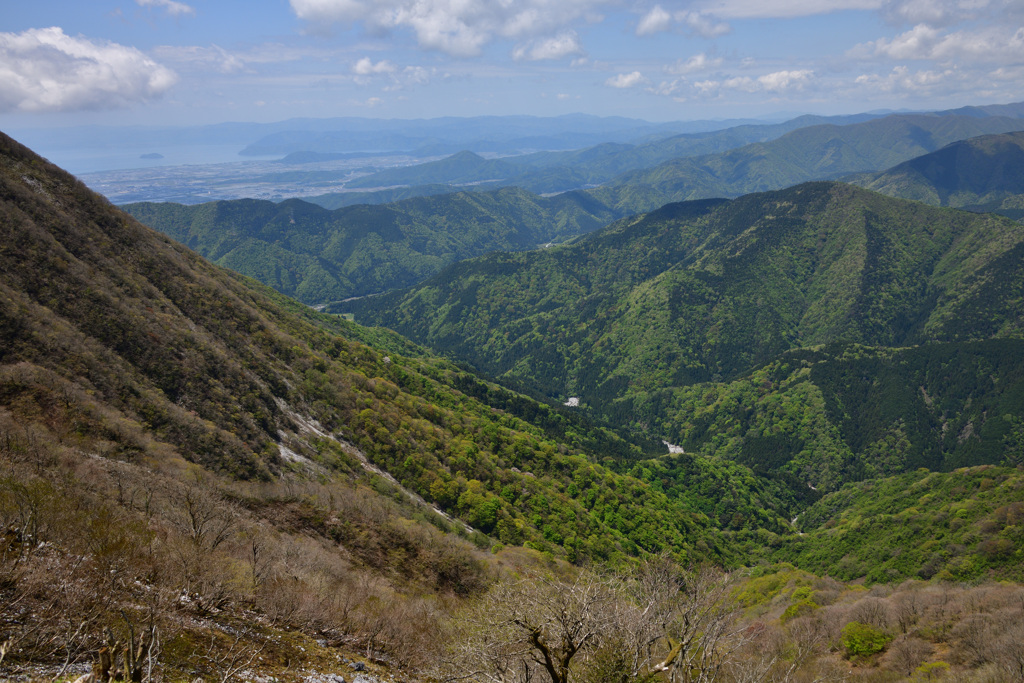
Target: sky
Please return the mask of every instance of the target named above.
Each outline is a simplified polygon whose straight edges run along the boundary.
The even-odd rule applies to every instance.
[[[0,0],[0,129],[88,124],[205,124],[232,121],[274,122],[293,117],[359,116],[385,118],[519,114],[550,116],[577,112],[660,121],[755,117],[786,113],[844,114],[885,109],[936,109],[1024,100],[1024,0],[372,0]]]

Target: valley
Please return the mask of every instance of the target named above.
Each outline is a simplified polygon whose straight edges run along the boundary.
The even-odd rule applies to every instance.
[[[643,129],[655,141],[638,144],[635,122],[596,147],[488,159],[478,154],[372,157],[386,172],[328,146],[292,167],[262,160],[229,167],[119,172],[98,196],[99,175],[76,179],[4,135],[0,152],[0,530],[0,673],[71,681],[90,670],[113,680],[426,680],[743,681],[1011,681],[1018,671],[1024,556],[1024,318],[1023,225],[986,207],[1013,207],[1019,105],[921,115],[863,115],[832,123],[742,125],[699,132]],[[598,635],[583,643],[557,631],[555,614],[574,614]],[[351,204],[325,192],[336,182],[371,194],[373,202]],[[970,189],[952,182],[949,157],[966,160]]]

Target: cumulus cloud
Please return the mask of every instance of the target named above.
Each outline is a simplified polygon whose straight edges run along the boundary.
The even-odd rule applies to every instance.
[[[672,15],[659,5],[655,5],[639,22],[636,29],[636,34],[639,36],[647,35],[670,30],[672,26]]]
[[[631,88],[646,82],[644,76],[638,71],[632,71],[634,72],[619,74],[610,78],[605,81],[605,85],[616,88]]]
[[[195,16],[195,9],[186,4],[172,0],[135,0],[138,5],[144,7],[162,7],[170,16],[182,16],[186,15]]]
[[[657,95],[673,97],[682,101],[684,100],[678,95],[687,83],[686,79],[678,78],[671,81],[663,81],[656,86],[647,89],[648,91]]]
[[[545,60],[553,60],[575,55],[580,55],[584,53],[577,32],[569,30],[561,33],[553,37],[528,43],[515,48],[512,53],[513,59],[534,61]]]
[[[680,60],[674,64],[665,67],[665,72],[675,75],[684,75],[716,68],[723,64],[723,59],[719,57],[710,57],[704,52],[692,56],[685,61]]]
[[[814,73],[810,70],[784,70],[762,75],[758,77],[741,76],[720,80],[704,80],[693,84],[696,89],[703,94],[712,94],[721,90],[737,90],[752,93],[762,92],[781,93],[788,91],[803,89],[812,80]]]
[[[900,65],[894,68],[889,74],[884,75],[864,74],[855,79],[856,84],[869,87],[873,90],[891,93],[897,93],[922,95],[929,95],[938,90],[948,90],[958,78],[956,69],[911,71],[908,67]]]
[[[388,60],[381,60],[375,63],[368,57],[363,57],[355,62],[351,68],[354,82],[359,85],[368,85],[376,79],[384,78],[384,91],[393,91],[416,85],[423,85],[429,82],[436,71],[419,66],[407,66],[402,68]]]
[[[321,24],[339,23],[348,24],[361,23],[372,31],[407,29],[413,31],[421,48],[438,50],[454,56],[464,57],[479,55],[484,45],[496,38],[527,39],[562,32],[573,20],[597,20],[596,8],[613,0],[521,0],[515,3],[504,0],[290,0],[291,8],[300,19]]]
[[[382,60],[374,64],[369,57],[363,57],[356,62],[352,68],[352,72],[357,75],[365,76],[394,73],[397,68],[393,63],[387,60]]]
[[[678,11],[671,14],[659,5],[655,5],[638,23],[636,30],[636,35],[641,36],[672,30],[674,24],[678,24],[705,38],[711,38],[723,35],[731,30],[728,24],[714,20],[709,16],[700,12],[692,11]]]
[[[850,51],[851,56],[868,57],[872,56],[889,59],[906,60],[931,60],[941,62],[1024,64],[1024,28],[989,27],[980,29],[949,32],[921,24],[891,39],[882,39],[857,46]]]
[[[32,29],[19,33],[0,33],[0,111],[66,111],[117,108],[159,97],[176,83],[177,77],[173,71],[157,63],[136,49],[109,42],[94,42],[82,36],[70,37],[59,26],[42,29]]]
[[[757,78],[757,89],[770,92],[780,92],[793,89],[801,89],[809,82],[813,75],[813,71],[809,70],[784,70],[763,75]]]

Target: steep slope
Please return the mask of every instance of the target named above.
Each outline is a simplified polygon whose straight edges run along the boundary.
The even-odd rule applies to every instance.
[[[747,193],[776,189],[811,180],[833,179],[845,175],[883,169],[932,151],[952,142],[991,133],[1002,133],[1021,129],[1019,112],[1014,116],[980,116],[976,114],[897,115],[846,126],[824,125],[798,129],[769,142],[757,143],[718,154],[672,160],[654,167],[625,174],[609,182],[608,186],[591,191],[600,201],[623,210],[648,211],[666,202],[721,196],[734,197]]]
[[[886,171],[852,180],[857,184],[890,196],[912,199],[940,206],[949,206],[974,211],[990,211],[1018,220],[1024,217],[1024,131],[997,135],[982,136],[953,143],[939,150],[900,164]]]
[[[789,440],[775,448],[792,471],[821,486],[920,465],[942,468],[999,458],[998,454],[970,455],[968,438],[943,448],[947,428],[964,429],[977,415],[962,408],[973,400],[960,388],[957,403],[926,437],[915,433],[913,447],[900,447],[893,469],[862,461],[887,438],[898,438],[899,422],[917,423],[916,413],[890,415],[857,437],[834,405],[828,383],[816,382],[810,395],[784,397],[778,390],[784,377],[792,385],[820,361],[755,381],[749,373],[791,349],[840,342],[882,347],[1024,336],[1024,313],[1019,302],[1024,228],[1006,219],[927,207],[836,183],[813,183],[778,192],[669,205],[644,217],[626,219],[568,246],[540,252],[495,255],[457,265],[413,290],[340,305],[336,310],[354,313],[358,321],[385,325],[531,391],[563,399],[574,395],[593,410],[697,451],[743,461],[744,436],[772,435]],[[817,436],[794,434],[771,403],[782,400],[820,423]],[[981,355],[1016,379],[1020,372],[1007,364],[1014,354],[992,347]],[[894,400],[893,386],[884,384],[861,408]],[[760,382],[766,382],[768,418],[759,418]],[[875,382],[895,370],[876,365],[864,374]],[[910,374],[905,379],[931,392],[932,382]],[[751,439],[749,455],[771,452]],[[1013,416],[1020,411],[1013,398],[1001,403]],[[1001,441],[1000,431],[982,449],[994,449]],[[738,386],[717,384],[732,377]],[[760,455],[747,464],[764,465]]]
[[[9,139],[2,140],[3,249],[0,253],[0,367],[8,375],[0,391],[0,406],[25,424],[41,423],[84,449],[140,465],[193,463],[227,476],[268,481],[293,470],[326,476],[359,473],[361,457],[390,473],[405,489],[505,544],[525,544],[576,560],[588,558],[614,560],[628,554],[663,550],[735,560],[736,546],[718,533],[701,512],[702,494],[673,500],[641,478],[618,473],[644,457],[644,449],[567,411],[559,411],[476,378],[391,335],[366,330],[336,318],[316,314],[244,278],[207,263],[196,254],[145,227]],[[747,480],[750,470],[708,466],[709,482],[746,491],[745,502],[763,511],[750,522],[779,530],[800,502],[778,482]]]
[[[619,217],[588,196],[575,192],[544,199],[513,187],[488,193],[461,193],[409,199],[384,206],[358,205],[331,211],[295,198],[278,204],[260,200],[237,200],[192,206],[144,203],[122,207],[144,223],[188,245],[212,261],[255,278],[285,294],[312,305],[376,293],[414,284],[456,261],[496,250],[523,250],[591,231]]]

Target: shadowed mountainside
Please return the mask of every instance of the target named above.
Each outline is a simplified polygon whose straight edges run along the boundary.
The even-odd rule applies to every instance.
[[[978,212],[993,212],[1018,220],[1024,217],[1024,131],[1005,134],[982,136],[952,143],[941,149],[903,163],[883,172],[855,178],[852,182],[890,196],[912,199],[939,206],[948,206]]]

